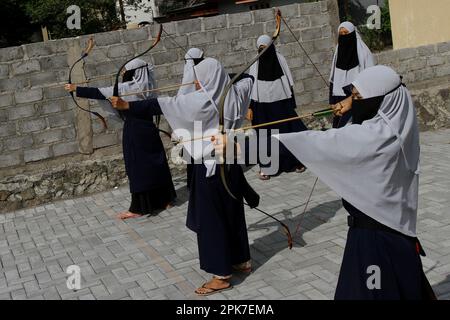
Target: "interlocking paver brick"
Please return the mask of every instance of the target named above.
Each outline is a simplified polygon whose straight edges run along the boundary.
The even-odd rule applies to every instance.
[[[206,299],[195,296],[193,290],[209,279],[209,275],[199,269],[196,235],[186,228],[187,194],[184,177],[173,177],[180,198],[175,207],[162,212],[159,216],[145,217],[123,222],[114,219],[116,212],[127,209],[130,199],[127,186],[81,198],[65,200],[0,215],[0,299],[82,299]],[[261,208],[281,219],[294,231],[300,221],[299,233],[294,235],[294,250],[287,249],[287,242],[278,225],[252,209],[246,209],[250,246],[255,271],[247,277],[238,276],[233,279],[234,289],[206,298],[215,299],[333,299],[347,234],[346,214],[337,195],[319,181],[306,211],[303,215],[305,202],[315,178],[310,172],[285,174],[264,182],[257,180],[257,168],[251,168],[245,172],[251,184],[261,194]],[[450,299],[450,178],[450,130],[422,133],[420,193],[419,202],[418,235],[428,254],[423,260],[424,268],[431,283],[441,299]],[[81,269],[81,290],[75,291],[67,288],[67,267],[76,263]]]

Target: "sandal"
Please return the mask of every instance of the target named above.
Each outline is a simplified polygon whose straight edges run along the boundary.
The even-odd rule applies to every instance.
[[[228,286],[223,288],[217,289],[206,287],[207,283],[204,283],[202,286],[194,291],[197,295],[202,296],[207,296],[224,291],[229,290],[230,290],[234,287],[230,284],[228,284]],[[200,289],[205,289],[208,291],[204,292],[200,292],[198,290]]]

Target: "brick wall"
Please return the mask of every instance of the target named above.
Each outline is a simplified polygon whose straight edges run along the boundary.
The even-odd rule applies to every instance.
[[[122,122],[108,119],[108,130],[104,130],[98,120],[77,109],[70,97],[60,86],[67,81],[69,67],[85,46],[88,36],[73,38],[0,49],[0,212],[62,198],[67,198],[106,189],[126,182],[121,153]],[[219,59],[229,72],[236,72],[256,54],[256,40],[262,33],[271,34],[275,27],[274,10],[269,9],[257,11],[175,22],[164,24],[163,40],[144,59],[154,64],[158,86],[180,83],[183,69],[185,49],[193,46],[202,48],[207,56]],[[418,112],[421,130],[450,127],[450,42],[414,48],[383,52],[376,55],[378,63],[390,65],[404,76],[404,81],[411,90]],[[281,7],[283,15],[322,74],[328,79],[338,22],[337,4],[335,0],[290,5]],[[74,82],[95,77],[115,74],[124,61],[148,48],[150,35],[156,32],[157,26],[133,30],[123,30],[94,35],[96,46],[84,65],[74,70]],[[286,58],[294,76],[296,98],[300,114],[327,106],[328,89],[295,40],[283,25],[277,47]],[[93,86],[107,86],[112,84],[112,77],[91,82]],[[98,106],[92,101],[91,108],[98,111]],[[85,106],[89,106],[87,101],[79,100]]]
[[[54,84],[67,82],[69,65],[84,47],[88,36],[66,39],[0,49],[0,168],[19,166],[60,156],[78,153],[82,148],[80,140],[84,130],[77,117],[87,117],[77,109],[66,91]],[[185,51],[181,48],[201,47],[207,56],[219,59],[230,72],[235,72],[256,54],[256,39],[263,33],[271,34],[275,29],[274,10],[265,10],[182,21],[165,24],[162,41],[144,59],[154,64],[157,85],[162,86],[179,83],[182,75]],[[321,71],[327,76],[334,43],[330,21],[338,18],[328,10],[327,1],[313,3],[297,4],[281,7],[282,12],[314,61],[319,64]],[[74,82],[84,79],[83,71],[87,78],[114,74],[125,60],[148,48],[150,35],[155,33],[157,26],[134,30],[126,30],[95,34],[96,47],[88,58],[80,77],[74,78]],[[283,27],[277,46],[282,54],[286,57],[296,81],[295,91],[299,105],[308,105],[323,101],[327,94],[325,86],[288,31]],[[109,128],[105,132],[96,118],[92,118],[93,137],[90,151],[120,144],[122,123],[108,120]],[[103,86],[112,84],[111,79],[93,81],[92,86]],[[91,108],[96,109],[95,103]]]

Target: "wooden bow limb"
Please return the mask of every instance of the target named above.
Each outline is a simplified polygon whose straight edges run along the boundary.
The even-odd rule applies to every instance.
[[[164,87],[151,89],[137,92],[133,92],[119,95],[122,96],[120,97],[135,95],[143,93],[160,92],[166,91],[170,91],[172,90],[183,86],[194,85],[198,83],[197,81],[193,81],[193,82],[179,84],[171,85]]]
[[[79,63],[83,61],[90,53],[94,47],[95,45],[94,38],[90,37],[87,43],[87,47],[85,49],[81,54],[80,58],[75,61],[71,66],[69,70],[68,80],[67,82],[68,84],[72,84],[72,74],[75,66]],[[104,128],[107,129],[107,124],[105,118],[97,112],[86,109],[79,105],[76,99],[75,98],[74,92],[69,92],[69,93],[73,101],[78,108],[85,112],[87,112],[95,116],[100,119],[102,123]]]

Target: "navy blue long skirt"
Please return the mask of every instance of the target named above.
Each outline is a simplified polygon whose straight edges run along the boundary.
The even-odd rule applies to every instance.
[[[176,198],[176,193],[173,182],[164,147],[157,128],[153,122],[135,118],[126,113],[126,117],[123,132],[123,150],[126,172],[129,180],[130,190],[132,194],[132,201],[129,211],[134,213],[143,214],[153,214],[156,210],[163,209]]]
[[[417,239],[405,236],[401,234],[387,231],[349,227],[347,240],[335,295],[335,299],[340,300],[397,300],[401,299],[416,300],[428,299],[427,292],[428,282],[423,271],[421,260],[417,247]],[[379,268],[380,282],[380,288],[371,286],[374,273],[372,265]],[[344,201],[345,207],[352,216],[360,217],[364,214]]]
[[[256,125],[269,122],[290,118],[298,116],[295,110],[296,106],[294,98],[290,98],[270,103],[263,103],[252,101],[251,107],[252,105],[253,116],[252,125]],[[267,168],[271,166],[271,163],[263,163],[259,157],[260,147],[260,129],[270,129],[267,135],[267,152],[269,156],[271,153],[271,130],[276,129],[281,133],[300,132],[308,129],[300,119],[296,120],[260,128],[256,129],[258,137],[258,163],[261,168]],[[290,172],[303,165],[283,144],[279,144],[279,169],[276,174],[283,172]]]
[[[193,164],[187,219],[187,227],[197,233],[200,267],[203,271],[219,276],[227,276],[232,274],[232,266],[250,260],[250,254],[244,208],[241,189],[243,174],[242,168],[238,165],[229,165],[228,183],[233,193],[240,201],[234,200],[226,191],[221,181],[218,166],[214,176],[206,178],[206,167],[202,164]]]

